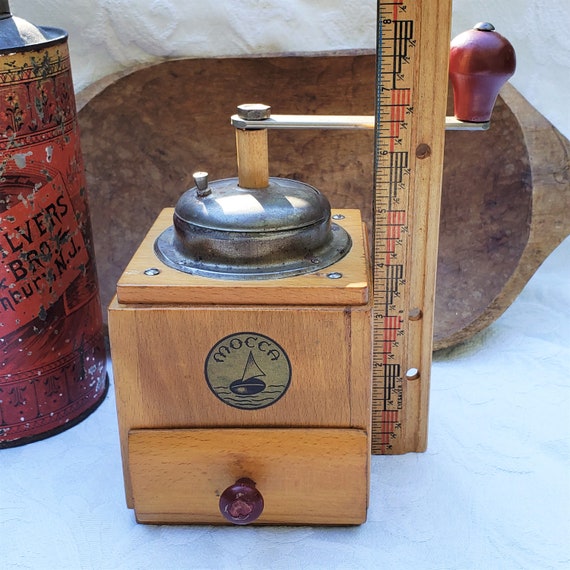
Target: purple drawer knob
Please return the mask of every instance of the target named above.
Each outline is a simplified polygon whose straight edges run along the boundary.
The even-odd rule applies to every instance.
[[[264,501],[260,492],[256,489],[255,482],[248,478],[241,478],[223,492],[220,497],[219,506],[221,514],[230,522],[237,525],[245,525],[254,522],[262,513],[264,506]]]
[[[491,23],[479,23],[472,29],[462,33],[452,40],[450,55],[449,74],[454,94],[454,114],[459,120],[474,122],[486,122],[490,120],[495,101],[500,89],[513,74],[516,66],[516,60],[514,48],[507,39],[496,32]]]

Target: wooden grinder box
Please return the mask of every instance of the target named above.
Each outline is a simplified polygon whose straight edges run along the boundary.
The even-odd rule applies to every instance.
[[[219,498],[237,481],[247,479],[263,496],[263,507],[256,524],[359,524],[365,521],[369,491],[371,408],[371,290],[363,227],[358,210],[333,210],[333,217],[349,234],[353,243],[348,255],[327,268],[305,275],[266,280],[235,281],[190,275],[164,265],[153,250],[155,240],[172,222],[173,208],[163,210],[118,282],[116,296],[109,308],[109,327],[127,502],[140,523],[226,523]]]

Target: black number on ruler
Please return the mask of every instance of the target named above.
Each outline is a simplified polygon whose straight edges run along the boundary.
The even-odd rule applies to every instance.
[[[397,20],[393,22],[394,28],[392,63],[392,88],[396,90],[398,81],[403,80],[403,66],[411,61],[408,54],[408,50],[413,44],[410,43],[413,38],[413,30],[414,22],[410,20]]]
[[[394,305],[394,298],[399,295],[399,285],[402,278],[404,269],[402,265],[398,264],[399,265],[387,265],[384,277],[380,279],[383,281],[384,305],[384,315],[388,316],[390,307]]]
[[[394,404],[393,399],[394,395],[396,395],[397,382],[400,376],[401,369],[400,364],[386,364],[383,371],[384,373],[384,410],[388,410]]]
[[[404,175],[409,174],[409,155],[408,151],[396,151],[390,152],[386,151],[386,153],[382,153],[383,156],[388,156],[389,160],[388,164],[384,165],[379,165],[379,176],[386,187],[388,195],[388,200],[387,209],[392,211],[395,202],[398,198],[398,190],[403,188]],[[387,177],[383,175],[382,171],[387,171]]]

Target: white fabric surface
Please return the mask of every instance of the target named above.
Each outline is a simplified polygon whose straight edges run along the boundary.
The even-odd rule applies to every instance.
[[[435,357],[432,381],[429,448],[425,454],[373,457],[371,495],[368,522],[360,527],[271,527],[137,526],[132,512],[125,508],[114,403],[112,391],[100,409],[77,427],[50,439],[19,448],[0,450],[0,568],[11,570],[249,568],[294,569],[298,568],[349,569],[373,568],[438,570],[447,569],[555,570],[570,568],[570,250],[569,238],[547,260],[516,301],[499,320],[472,340]]]

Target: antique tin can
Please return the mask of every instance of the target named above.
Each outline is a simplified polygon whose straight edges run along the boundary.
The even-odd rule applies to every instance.
[[[0,1],[0,397],[0,448],[20,445],[55,434],[78,423],[98,406],[108,389],[105,346],[82,158],[81,154],[66,32],[53,28],[38,28],[10,14],[8,2]]]

